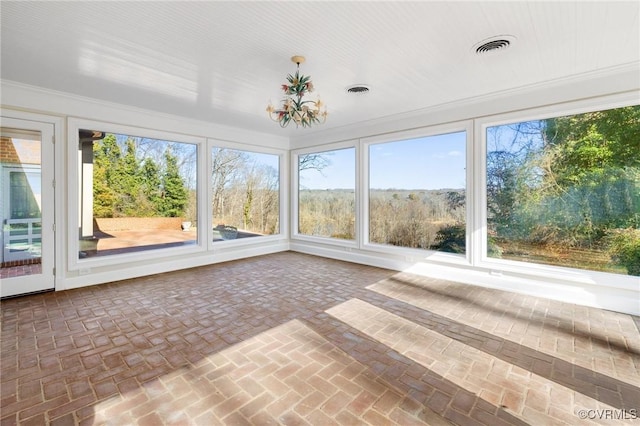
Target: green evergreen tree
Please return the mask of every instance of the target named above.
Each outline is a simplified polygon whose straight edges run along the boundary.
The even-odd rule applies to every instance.
[[[119,215],[117,210],[118,194],[112,184],[117,178],[114,174],[113,164],[117,164],[121,156],[121,152],[116,140],[115,134],[107,134],[104,139],[94,142],[93,147],[94,160],[93,165],[94,169],[93,174],[93,209],[95,217],[115,217]]]
[[[176,156],[172,154],[170,148],[165,151],[165,170],[162,178],[163,200],[161,210],[162,216],[169,217],[179,217],[184,215],[184,211],[188,200],[188,192],[180,173]]]
[[[146,204],[141,190],[140,177],[140,166],[136,154],[136,144],[134,139],[128,138],[125,144],[125,153],[114,166],[114,178],[111,183],[120,195],[119,200],[119,211],[124,217],[139,216],[139,210],[141,206]]]
[[[150,217],[159,216],[162,209],[162,185],[159,166],[150,158],[146,158],[144,161],[140,170],[140,179],[141,191],[144,195],[144,205],[140,207],[143,211],[141,215]]]
[[[156,216],[177,217],[184,215],[189,197],[189,192],[180,174],[177,156],[173,154],[170,147],[164,151],[164,170],[149,156],[141,155],[136,138],[130,137],[121,145],[114,134],[107,134],[104,139],[94,142],[94,174],[93,178],[94,194],[94,217],[152,217]],[[167,145],[158,145],[159,148]]]

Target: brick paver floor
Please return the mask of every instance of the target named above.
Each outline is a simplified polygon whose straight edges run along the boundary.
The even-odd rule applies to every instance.
[[[14,266],[10,266],[0,267],[0,279],[11,278],[29,275],[36,274],[41,274],[42,268],[41,263],[33,263],[29,264]]]
[[[1,425],[136,424],[140,425],[299,424],[377,425],[632,424],[640,413],[640,336],[637,317],[445,281],[288,252],[67,291],[34,295],[1,301]]]

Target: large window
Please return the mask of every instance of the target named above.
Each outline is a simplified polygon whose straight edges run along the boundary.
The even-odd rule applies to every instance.
[[[79,257],[83,258],[135,252],[154,249],[195,244],[197,240],[197,195],[196,184],[197,150],[196,145],[93,130],[80,129],[79,136],[78,166],[79,170]]]
[[[486,133],[487,153],[487,253],[490,257],[633,275],[640,275],[640,106],[634,106],[582,114],[487,127]]]
[[[298,234],[350,240],[355,240],[355,217],[356,213],[355,200],[355,148],[347,148],[330,151],[316,152],[298,155]]]
[[[369,145],[369,241],[373,243],[465,254],[466,244],[465,206],[466,200],[466,132],[452,133]]]
[[[214,147],[212,151],[212,166],[211,175],[213,234],[213,242],[276,234],[280,233],[279,159],[278,155],[246,151],[220,147]]]

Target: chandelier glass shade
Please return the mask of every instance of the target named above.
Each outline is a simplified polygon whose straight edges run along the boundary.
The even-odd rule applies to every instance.
[[[279,123],[282,128],[286,127],[292,122],[296,124],[296,127],[311,127],[312,124],[321,124],[326,121],[327,113],[326,107],[322,110],[324,105],[321,101],[319,97],[315,100],[304,99],[306,95],[314,91],[314,87],[310,76],[300,75],[299,68],[300,63],[304,62],[304,57],[300,56],[295,56],[290,59],[298,65],[294,75],[290,74],[287,77],[287,84],[283,84],[281,87],[285,95],[279,107],[274,106],[270,103],[266,109],[271,119]]]

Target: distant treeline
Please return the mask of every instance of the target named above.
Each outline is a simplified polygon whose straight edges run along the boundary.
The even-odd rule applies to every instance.
[[[465,191],[461,189],[428,190],[372,189],[369,196],[370,212],[370,242],[413,248],[437,249],[438,241],[438,232],[451,225],[464,225],[465,217]],[[299,194],[299,232],[303,234],[348,239],[355,239],[355,194],[353,190],[337,189],[335,190],[301,190]]]

